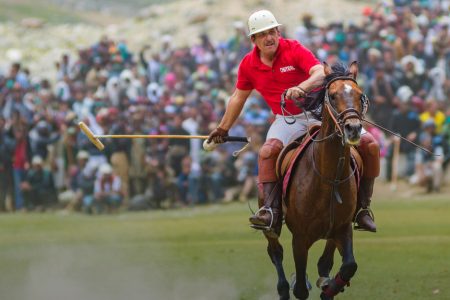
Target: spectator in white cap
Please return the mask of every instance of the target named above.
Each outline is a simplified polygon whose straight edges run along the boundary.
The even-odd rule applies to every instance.
[[[76,211],[80,209],[83,202],[83,198],[90,198],[85,202],[92,202],[94,182],[94,172],[86,166],[90,156],[88,152],[84,150],[81,150],[76,154],[77,162],[76,166],[71,166],[68,171],[68,176],[66,186],[66,190],[62,192],[58,195],[59,201],[65,208],[67,212]]]
[[[425,89],[425,85],[427,82],[426,78],[424,75],[424,69],[423,62],[415,57],[416,56],[408,55],[401,59],[401,64],[404,74],[403,72],[402,76],[399,81],[400,85],[407,85],[413,90],[414,94],[420,96],[424,96]]]
[[[112,212],[116,210],[120,205],[123,199],[121,192],[121,182],[120,178],[113,173],[113,169],[111,165],[107,163],[103,163],[105,164],[100,165],[94,187],[94,196],[92,204],[87,201],[90,199],[83,199],[84,203],[83,204],[86,208],[90,208],[96,213],[102,213],[106,208],[108,212]]]

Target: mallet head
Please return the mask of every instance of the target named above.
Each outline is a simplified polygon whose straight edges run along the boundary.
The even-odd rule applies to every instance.
[[[104,146],[98,138],[97,139],[91,130],[90,130],[84,122],[79,122],[78,124],[81,130],[96,147],[101,151],[104,149]]]
[[[213,151],[216,147],[217,149],[218,144],[214,143],[214,141],[208,142],[207,138],[205,141],[204,139],[203,145],[203,149],[206,151]]]

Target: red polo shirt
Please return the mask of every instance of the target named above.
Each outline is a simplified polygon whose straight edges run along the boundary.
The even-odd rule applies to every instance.
[[[309,78],[309,70],[314,66],[320,63],[318,59],[306,48],[298,42],[294,40],[280,38],[279,45],[274,59],[272,68],[262,63],[259,53],[259,49],[256,47],[244,57],[239,66],[236,88],[243,90],[249,90],[256,89],[264,98],[274,114],[281,114],[280,101],[281,94],[287,89],[297,85]],[[287,101],[286,108],[291,114],[300,114],[302,110],[295,106],[292,101]]]

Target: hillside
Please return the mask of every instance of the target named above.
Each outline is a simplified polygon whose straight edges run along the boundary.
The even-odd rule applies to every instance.
[[[175,45],[190,45],[196,42],[199,32],[208,32],[214,41],[227,39],[232,33],[232,23],[238,20],[244,22],[250,13],[258,9],[265,8],[272,10],[289,33],[293,33],[303,14],[308,13],[313,15],[317,23],[324,24],[332,20],[359,21],[362,7],[375,1],[325,0],[312,1],[304,0],[230,0],[226,1],[214,0],[204,0],[168,1],[152,0],[148,1],[138,0],[128,1],[125,5],[117,0],[82,1],[62,0],[0,0],[1,9],[0,18],[0,69],[4,72],[12,60],[20,59],[31,69],[32,73],[51,78],[54,74],[52,67],[54,62],[64,52],[75,53],[76,49],[87,46],[98,40],[103,33],[113,38],[126,40],[132,51],[136,51],[144,44],[150,44],[157,49],[163,34],[172,34]]]

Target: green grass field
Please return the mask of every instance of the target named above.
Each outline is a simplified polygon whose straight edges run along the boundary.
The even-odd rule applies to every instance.
[[[96,216],[87,216],[79,214],[63,215],[59,213],[0,215],[0,297],[7,300],[98,299],[102,300],[137,299],[276,299],[276,273],[266,253],[264,236],[247,228],[248,207],[244,204],[237,203],[228,205],[213,205],[179,210]],[[414,299],[450,299],[450,200],[448,195],[398,197],[390,200],[384,193],[374,204],[379,230],[377,234],[355,232],[355,253],[359,268],[349,288],[336,299]],[[316,264],[324,242],[319,242],[310,251],[308,273],[313,284],[317,278]],[[284,231],[282,241],[285,248],[285,268],[287,275],[294,271],[289,233]],[[314,286],[310,299],[318,299],[319,291]]]

